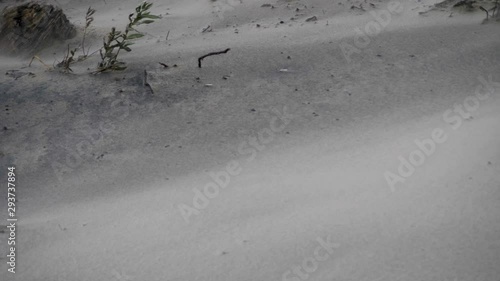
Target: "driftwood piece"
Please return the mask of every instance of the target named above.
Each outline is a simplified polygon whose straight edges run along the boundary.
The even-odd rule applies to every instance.
[[[200,69],[202,66],[201,62],[202,62],[203,59],[209,56],[224,54],[228,52],[229,50],[230,52],[230,48],[227,49],[223,51],[216,52],[212,52],[198,58],[198,65]]]

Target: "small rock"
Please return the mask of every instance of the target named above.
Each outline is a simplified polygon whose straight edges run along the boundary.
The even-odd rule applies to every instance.
[[[228,252],[224,251],[216,251],[216,255],[221,256],[228,254]]]
[[[313,16],[311,17],[306,19],[306,22],[311,22],[316,21],[319,19],[315,16]]]

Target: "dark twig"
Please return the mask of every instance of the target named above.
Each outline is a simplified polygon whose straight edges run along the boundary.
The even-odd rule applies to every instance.
[[[148,74],[146,70],[144,70],[143,82],[143,86],[147,88],[149,88],[149,90],[150,90],[153,95],[154,93],[154,92],[150,84],[148,83],[147,78]]]
[[[486,22],[489,18],[489,14],[488,9],[487,11],[484,7],[480,6],[478,7],[486,13]]]
[[[164,67],[164,68],[168,68],[169,66],[167,64],[160,62],[158,63]]]
[[[209,25],[201,31],[203,32],[201,33],[210,32],[212,29],[210,25]]]
[[[217,52],[215,52],[209,53],[199,58],[198,59],[198,65],[200,69],[202,66],[202,64],[201,63],[203,59],[209,56],[217,55],[222,54],[224,54],[228,52],[229,50],[230,52],[230,48],[227,49],[223,51]]]

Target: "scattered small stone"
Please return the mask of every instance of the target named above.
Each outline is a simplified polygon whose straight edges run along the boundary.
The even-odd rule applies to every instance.
[[[221,256],[228,254],[228,252],[224,251],[218,251],[217,250],[216,255]]]
[[[492,165],[492,162],[490,161],[488,161],[488,165]]]
[[[34,77],[35,75],[35,74],[31,72],[24,72],[17,70],[8,70],[5,75],[9,77],[14,78],[16,80],[20,78],[29,75],[27,76]]]
[[[287,56],[287,59],[291,59],[291,56]]]
[[[273,6],[271,4],[267,3],[266,4],[262,4],[261,7],[268,7],[272,8]]]
[[[288,72],[288,69],[281,69],[278,71],[283,72]]]
[[[8,129],[5,125],[3,128],[4,131],[7,131]]]
[[[256,110],[254,109],[249,110],[252,112],[256,112]]]
[[[213,87],[213,84],[205,84],[205,87]]]
[[[364,11],[365,11],[365,10],[362,5],[361,3],[359,6],[360,7],[353,5],[349,8],[352,9],[358,9]]]

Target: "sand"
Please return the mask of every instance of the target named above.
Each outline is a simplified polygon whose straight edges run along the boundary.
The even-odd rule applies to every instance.
[[[1,233],[0,280],[120,280],[458,280],[497,280],[500,275],[500,168],[500,54],[497,22],[482,24],[484,12],[466,13],[428,10],[433,1],[401,1],[398,6],[385,1],[369,1],[362,6],[366,11],[349,8],[364,2],[298,1],[184,1],[154,1],[154,12],[164,19],[140,29],[147,35],[132,46],[133,51],[122,56],[129,68],[123,72],[89,75],[97,63],[97,56],[73,67],[72,75],[48,70],[37,62],[28,68],[29,59],[1,57],[0,69],[34,73],[16,79],[4,74],[0,79],[0,156],[2,180],[6,182],[6,167],[17,166],[17,259],[15,276],[7,271],[7,231]],[[89,4],[97,10],[88,43],[94,50],[111,26],[123,26],[137,1],[58,1],[72,22],[80,26]],[[358,37],[375,20],[373,14],[390,13],[390,19],[376,36]],[[59,58],[68,43],[78,45],[79,37],[40,52],[40,57],[49,64]],[[205,58],[199,69],[197,57],[231,47],[229,53]],[[151,88],[143,86],[144,70]],[[0,208],[6,213],[5,199]],[[305,21],[316,15],[317,21]],[[209,25],[212,31],[202,32]]]

